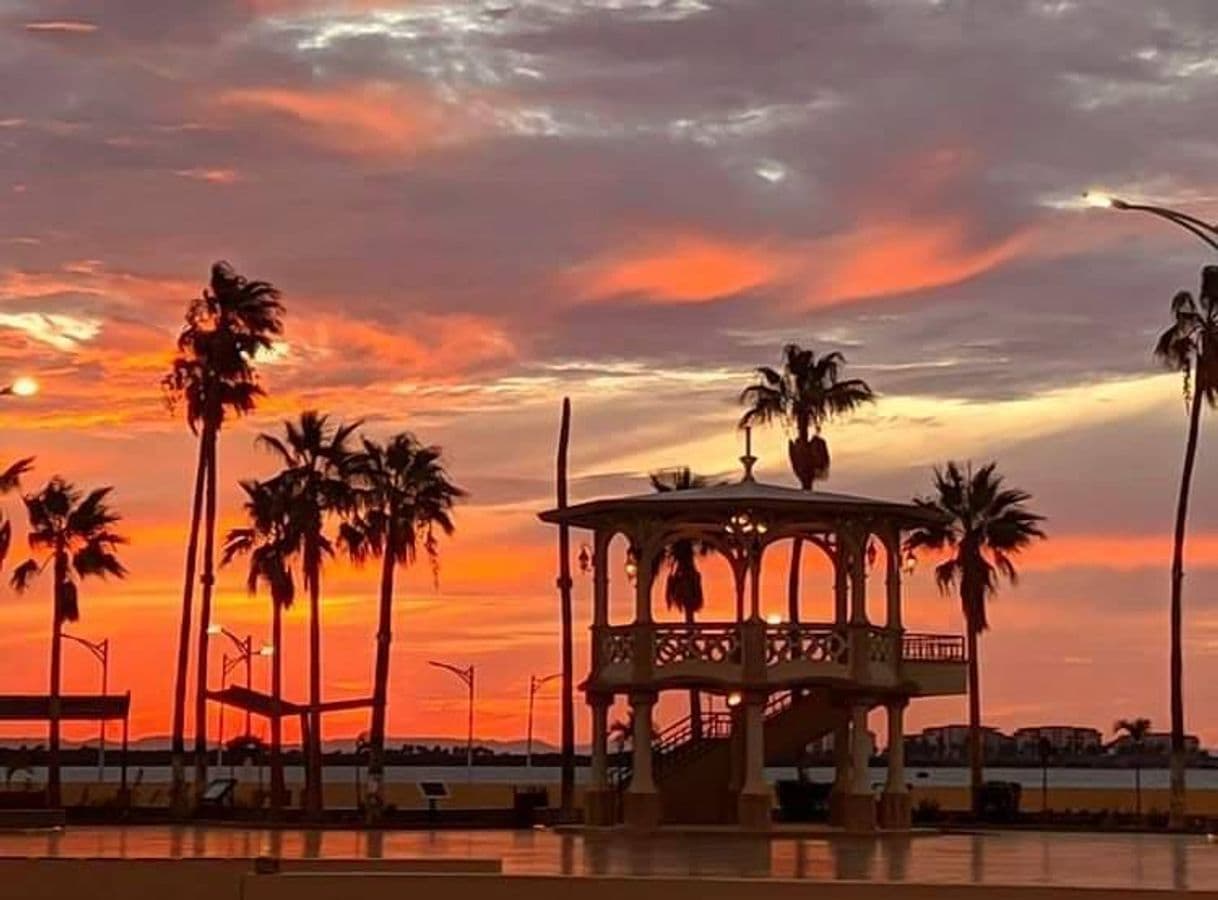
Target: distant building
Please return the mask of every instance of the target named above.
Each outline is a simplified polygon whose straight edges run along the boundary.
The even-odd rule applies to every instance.
[[[1061,725],[1047,725],[1021,728],[1015,731],[1013,736],[1017,752],[1022,756],[1039,756],[1041,740],[1046,740],[1054,755],[1067,756],[1080,756],[1100,754],[1103,749],[1103,736],[1099,730],[1088,727]]]
[[[906,752],[911,758],[929,761],[962,761],[968,758],[969,726],[962,724],[952,724],[926,728],[919,734],[906,738]],[[981,730],[984,756],[991,759],[1007,755],[1014,749],[1012,739],[994,727],[983,726]]]
[[[834,734],[831,732],[813,741],[806,745],[805,750],[806,754],[814,758],[829,758],[833,756],[834,742]],[[867,735],[868,756],[873,758],[876,754],[877,741],[875,733],[869,730]]]
[[[1171,747],[1171,736],[1169,732],[1151,732],[1142,741],[1141,752],[1147,755],[1170,755]],[[1136,744],[1128,734],[1123,734],[1106,746],[1109,752],[1117,754],[1128,754],[1137,752]],[[1185,735],[1184,739],[1186,752],[1190,755],[1200,753],[1200,739],[1194,735]]]

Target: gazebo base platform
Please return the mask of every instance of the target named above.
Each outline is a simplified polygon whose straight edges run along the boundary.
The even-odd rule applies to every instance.
[[[769,828],[771,824],[771,797],[769,793],[761,794],[742,794],[738,798],[737,804],[738,814],[738,824],[740,828],[756,830]]]
[[[608,789],[590,789],[585,792],[584,799],[584,812],[585,824],[589,826],[608,826],[616,823],[616,800],[615,791]]]
[[[841,825],[847,832],[856,833],[867,833],[874,832],[876,828],[876,803],[874,797],[869,794],[843,794],[841,802],[842,821]]]
[[[912,824],[911,797],[909,793],[886,793],[880,796],[878,815],[880,827],[889,830],[909,830]]]
[[[661,804],[660,795],[655,792],[633,792],[627,791],[624,795],[624,823],[630,828],[636,830],[653,830],[659,826],[661,819]]]

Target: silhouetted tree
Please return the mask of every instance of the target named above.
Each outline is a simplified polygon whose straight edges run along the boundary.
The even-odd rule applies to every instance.
[[[742,427],[779,421],[793,433],[788,442],[789,461],[802,489],[811,490],[815,482],[828,477],[830,466],[829,447],[821,432],[825,423],[875,400],[874,392],[865,381],[858,379],[840,379],[840,372],[846,361],[840,352],[831,352],[820,357],[796,344],[788,344],[783,349],[783,365],[781,371],[765,366],[755,369],[759,380],[741,393],[740,400],[747,408],[739,423]],[[794,538],[788,586],[789,620],[798,623],[802,539]]]
[[[1196,297],[1186,291],[1177,292],[1171,303],[1172,324],[1160,335],[1155,347],[1155,356],[1167,367],[1183,373],[1185,398],[1189,409],[1189,423],[1175,519],[1171,573],[1170,627],[1170,701],[1171,723],[1170,826],[1177,829],[1184,824],[1186,784],[1185,780],[1186,758],[1183,688],[1182,614],[1183,562],[1189,500],[1198,442],[1203,402],[1212,409],[1218,404],[1218,266],[1206,266],[1202,272],[1200,292]]]
[[[184,746],[185,714],[194,584],[199,558],[199,531],[203,524],[203,545],[195,704],[195,804],[206,786],[206,691],[210,609],[214,582],[218,435],[227,416],[252,412],[261,393],[253,364],[258,353],[271,350],[275,338],[282,333],[282,313],[278,290],[268,282],[247,280],[224,261],[212,265],[209,286],[189,305],[178,341],[178,354],[162,384],[172,405],[182,404],[190,430],[200,438],[192,502],[191,521],[187,543],[182,608],[178,639],[172,730],[172,807],[179,816],[186,810]]]
[[[19,489],[21,477],[32,470],[34,457],[27,457],[19,460],[0,472],[0,495],[4,495]],[[12,537],[12,523],[4,513],[0,510],[0,568],[5,562],[11,547]]]
[[[30,529],[28,540],[33,556],[14,569],[11,583],[16,591],[24,592],[35,578],[50,566],[52,573],[53,595],[53,617],[51,641],[49,747],[47,793],[48,805],[59,806],[61,802],[60,742],[60,703],[62,624],[79,620],[78,583],[89,577],[125,577],[126,570],[118,559],[117,548],[127,540],[113,529],[121,519],[106,503],[112,487],[99,488],[83,496],[73,485],[56,476],[40,491],[24,498]]]
[[[454,528],[451,513],[454,502],[466,494],[451,481],[443,465],[440,447],[422,445],[412,434],[401,433],[382,444],[364,438],[363,449],[351,463],[360,492],[359,512],[340,525],[339,541],[358,563],[372,556],[381,558],[381,570],[372,716],[368,737],[369,759],[369,816],[378,816],[383,806],[384,756],[396,567],[412,565],[421,549],[438,573],[439,534],[452,535]]]
[[[230,530],[223,546],[222,564],[226,565],[239,556],[249,556],[249,565],[246,581],[248,592],[255,594],[261,582],[269,588],[272,602],[272,631],[271,690],[273,709],[270,726],[271,813],[276,817],[280,814],[285,788],[282,747],[282,720],[281,716],[283,651],[282,614],[293,605],[295,594],[295,584],[289,562],[297,539],[293,532],[295,524],[291,516],[292,498],[289,485],[281,480],[273,479],[269,481],[245,481],[240,484],[246,496],[244,504],[248,525]]]
[[[309,595],[310,629],[309,696],[312,707],[306,757],[305,809],[312,816],[320,815],[322,807],[321,713],[316,708],[321,702],[321,617],[320,606],[321,576],[324,557],[333,555],[333,544],[325,532],[328,520],[335,517],[342,521],[353,514],[359,499],[355,466],[357,456],[351,442],[359,423],[331,425],[329,416],[306,410],[297,421],[285,421],[283,437],[263,433],[258,438],[258,443],[278,455],[285,468],[274,477],[287,493],[289,506],[291,553],[300,557],[303,584]]]
[[[663,549],[660,565],[652,566],[652,573],[658,573],[663,565],[667,570],[665,589],[665,601],[667,609],[681,611],[687,624],[692,625],[705,604],[701,575],[696,562],[697,554],[706,552],[706,547],[691,539],[680,539]],[[649,481],[654,491],[661,493],[703,488],[713,484],[712,479],[693,473],[688,466],[650,472]],[[701,737],[702,729],[700,694],[696,689],[690,689],[689,697],[691,732],[695,738]]]
[[[1144,717],[1132,719],[1122,719],[1117,721],[1114,726],[1114,732],[1128,734],[1133,746],[1134,756],[1135,790],[1135,811],[1137,815],[1141,816],[1141,794],[1140,771],[1146,738],[1151,730],[1151,720]]]
[[[916,504],[942,517],[937,524],[923,526],[911,533],[904,544],[908,553],[923,549],[948,553],[948,558],[936,567],[935,576],[939,589],[945,593],[958,588],[966,625],[969,693],[969,757],[973,808],[977,808],[983,775],[983,756],[978,649],[978,636],[988,628],[987,602],[997,591],[1001,577],[1015,584],[1018,575],[1011,558],[1029,545],[1033,539],[1046,537],[1039,524],[1045,519],[1024,507],[1031,495],[1021,490],[1005,488],[993,462],[974,470],[970,464],[963,469],[955,462],[951,462],[934,472],[935,495],[916,499]]]

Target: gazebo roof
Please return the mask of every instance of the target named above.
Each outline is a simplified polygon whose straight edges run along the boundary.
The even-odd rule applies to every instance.
[[[653,516],[658,519],[670,520],[727,513],[744,509],[766,512],[791,524],[813,524],[872,517],[909,527],[939,521],[934,512],[914,504],[770,484],[751,480],[741,480],[713,486],[600,499],[542,512],[539,517],[542,521],[555,524],[564,523],[575,527],[596,528],[624,517]]]

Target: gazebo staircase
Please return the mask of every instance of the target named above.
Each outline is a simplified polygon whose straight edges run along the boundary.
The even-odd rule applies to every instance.
[[[701,736],[694,734],[691,719],[687,717],[658,732],[653,741],[654,776],[661,800],[663,822],[671,824],[723,824],[737,821],[736,794],[732,787],[740,781],[740,774],[732,771],[732,743],[744,740],[741,716],[736,712],[709,712],[702,715]],[[766,765],[779,764],[798,758],[807,744],[831,732],[848,719],[848,711],[834,707],[826,690],[807,693],[786,692],[774,695],[765,708],[765,731]],[[630,754],[620,754],[610,774],[619,798],[629,785],[631,775]]]

